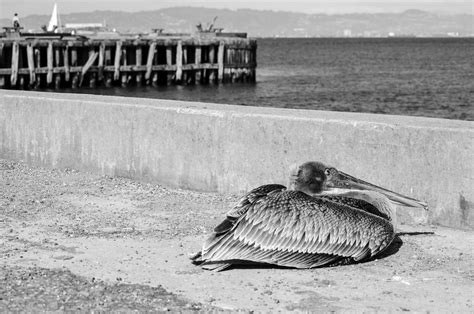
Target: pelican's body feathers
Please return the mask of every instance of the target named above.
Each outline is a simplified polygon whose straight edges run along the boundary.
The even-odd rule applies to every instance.
[[[300,268],[311,268],[330,264],[343,259],[350,259],[357,261],[373,256],[387,247],[394,238],[394,230],[390,222],[369,212],[345,205],[344,201],[351,203],[350,199],[338,198],[334,196],[313,197],[298,191],[287,191],[283,185],[264,185],[253,190],[244,196],[228,214],[228,218],[215,228],[214,233],[204,244],[202,251],[195,256],[194,261],[209,269],[221,270],[238,261],[275,264],[281,266]],[[353,204],[371,206],[361,201],[352,201]]]

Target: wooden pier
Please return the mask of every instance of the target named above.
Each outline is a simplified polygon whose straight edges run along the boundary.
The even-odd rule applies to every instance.
[[[255,82],[257,40],[246,38],[246,34],[204,33],[190,35],[153,33],[145,35],[120,35],[115,33],[87,37],[68,34],[33,34],[23,33],[18,36],[8,36],[0,38],[0,88],[25,89],[56,88],[54,89],[104,86],[108,87],[117,86],[163,85],[182,84],[210,84],[244,82]]]

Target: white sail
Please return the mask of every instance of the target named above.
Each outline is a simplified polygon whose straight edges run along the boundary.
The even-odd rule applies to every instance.
[[[56,31],[59,26],[58,23],[59,20],[58,15],[57,9],[57,5],[55,2],[53,9],[52,15],[47,28],[47,31],[51,32]]]

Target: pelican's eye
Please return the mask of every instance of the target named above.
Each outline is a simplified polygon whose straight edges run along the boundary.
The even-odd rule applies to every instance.
[[[328,177],[332,177],[337,175],[337,170],[334,168],[326,168],[325,171],[325,175]]]

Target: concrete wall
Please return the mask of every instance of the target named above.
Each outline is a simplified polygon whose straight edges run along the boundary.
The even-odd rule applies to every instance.
[[[106,174],[147,180],[181,188],[225,192],[240,192],[265,183],[286,183],[288,165],[293,163],[311,160],[320,160],[350,174],[381,186],[427,201],[430,207],[429,215],[402,209],[400,219],[411,222],[422,221],[427,218],[432,222],[455,227],[473,227],[474,177],[473,147],[474,137],[474,122],[382,115],[247,107],[175,101],[83,95],[28,92],[1,90],[0,95],[0,158],[24,160],[32,164],[53,167],[67,167]]]

